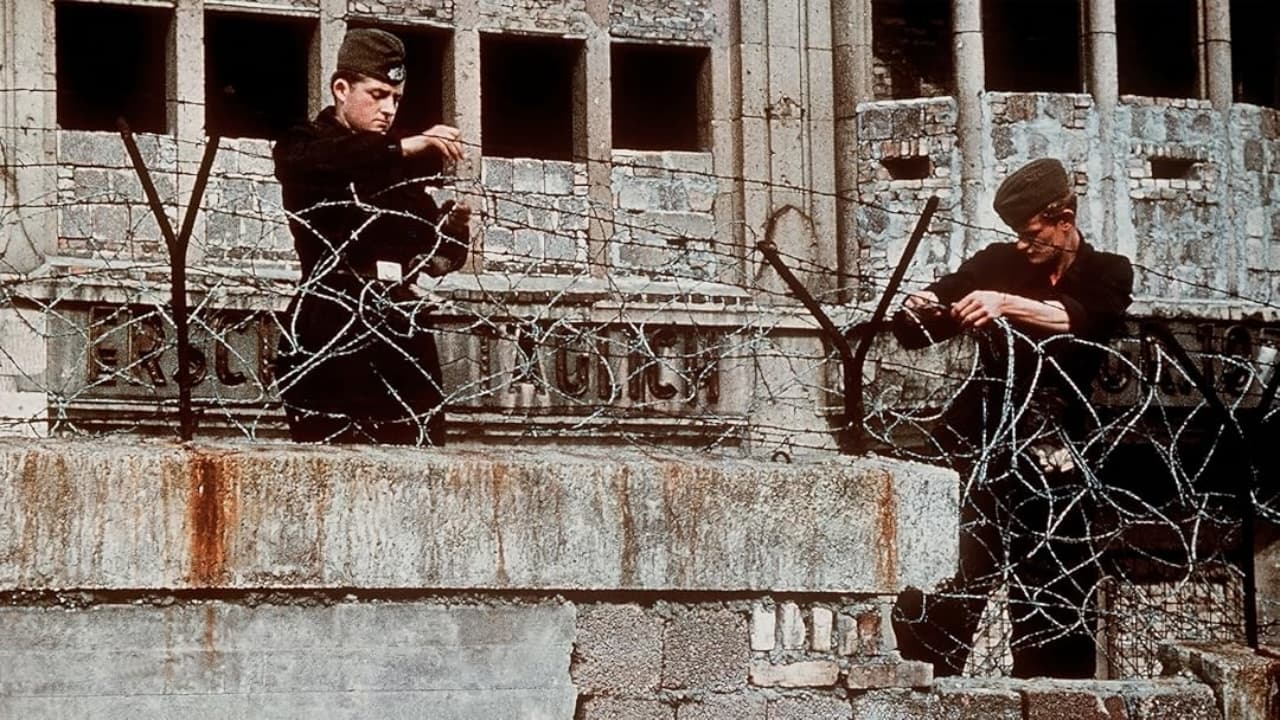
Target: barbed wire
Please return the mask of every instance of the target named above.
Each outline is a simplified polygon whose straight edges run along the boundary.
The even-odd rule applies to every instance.
[[[1175,328],[1227,400],[1228,419],[1217,416],[1174,355],[1131,318],[1123,340],[1100,344],[1065,335],[1038,336],[1005,322],[906,354],[847,297],[848,281],[883,295],[892,276],[877,263],[840,269],[783,243],[780,255],[832,312],[842,333],[873,335],[863,417],[843,417],[844,377],[835,350],[748,248],[725,244],[711,212],[681,211],[709,225],[698,238],[661,211],[631,213],[573,183],[558,197],[495,189],[480,180],[440,175],[407,181],[477,205],[472,224],[486,231],[485,258],[446,277],[398,281],[367,276],[329,283],[372,223],[393,219],[419,225],[424,237],[440,238],[445,221],[384,208],[366,197],[286,212],[277,198],[254,197],[246,208],[215,197],[203,206],[204,233],[193,237],[191,330],[197,433],[253,439],[283,438],[291,405],[280,397],[332,362],[366,363],[370,347],[391,348],[401,367],[379,387],[417,444],[431,440],[443,406],[455,442],[621,442],[641,452],[673,447],[786,461],[837,452],[839,434],[855,424],[876,452],[955,468],[961,479],[961,575],[941,589],[901,602],[897,615],[905,651],[968,674],[1025,672],[1025,661],[1081,638],[1122,676],[1155,673],[1153,654],[1135,648],[1176,630],[1214,639],[1243,634],[1240,482],[1260,519],[1280,522],[1280,506],[1258,480],[1270,468],[1240,445],[1241,430],[1275,427],[1280,409],[1258,406],[1277,369],[1280,328],[1259,320],[1213,329]],[[0,331],[13,340],[0,346],[0,428],[31,434],[173,434],[177,415],[175,321],[168,299],[167,249],[133,186],[95,194],[73,180],[0,211],[0,223],[47,214],[57,224],[84,207],[129,207],[118,233],[91,226],[81,246],[60,245],[56,262],[35,273],[7,273],[0,285]],[[678,186],[680,178],[723,184],[850,201],[854,208],[914,219],[914,210],[781,182],[610,157],[575,160],[662,174]],[[291,223],[305,228],[314,213],[353,209],[366,213],[366,224],[348,237],[322,237],[326,259],[297,287]],[[310,347],[294,297],[320,303],[341,328],[318,347]],[[996,243],[1016,236],[957,216],[954,202],[929,224],[948,238],[958,226]],[[1261,309],[1277,304],[1133,263],[1140,271]],[[919,258],[900,292],[925,289],[953,258]],[[1096,354],[1104,371],[1087,385],[1063,370],[1063,356]],[[431,243],[399,268],[403,278],[422,273],[439,247]],[[422,336],[439,345],[439,372],[413,351]],[[165,169],[174,196],[196,175],[184,165]],[[496,243],[492,229],[525,233],[526,245]],[[610,228],[601,256],[587,227],[593,222]],[[272,156],[255,148],[223,147],[262,165]],[[753,241],[765,232],[738,218],[736,232]],[[989,353],[1026,360],[993,371]],[[412,393],[433,386],[439,399],[422,406]],[[67,163],[22,164],[28,170],[67,171]],[[45,365],[29,357],[32,344],[48,349]],[[281,364],[278,348],[294,348],[293,365]],[[220,235],[208,228],[228,218],[235,228]]]

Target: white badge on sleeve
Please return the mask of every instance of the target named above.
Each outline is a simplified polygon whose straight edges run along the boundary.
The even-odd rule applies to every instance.
[[[382,261],[376,261],[376,275],[378,280],[397,282],[401,281],[403,278],[400,264],[398,262]]]

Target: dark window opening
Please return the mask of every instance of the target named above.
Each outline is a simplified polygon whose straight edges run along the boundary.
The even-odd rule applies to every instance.
[[[1120,94],[1159,97],[1197,97],[1197,19],[1196,0],[1116,0],[1119,88]]]
[[[1275,0],[1231,0],[1232,59],[1235,99],[1240,102],[1280,108],[1280,3]]]
[[[396,35],[405,45],[405,80],[402,97],[391,132],[398,135],[416,134],[444,121],[444,95],[447,47],[450,38],[446,31],[429,28],[415,28],[357,23],[352,22],[349,27],[377,27]],[[330,95],[326,86],[325,98],[328,103]],[[329,78],[323,78],[328,84]]]
[[[906,156],[904,157],[886,157],[881,160],[882,165],[890,175],[892,180],[922,180],[930,177],[932,172],[932,164],[929,156]]]
[[[705,121],[709,115],[703,104],[707,99],[702,89],[710,53],[704,48],[626,44],[616,44],[611,48],[613,147],[638,150],[676,150],[693,151],[706,149]]]
[[[877,98],[894,99],[937,96],[951,94],[953,85],[953,57],[951,49],[951,13],[949,0],[873,0],[873,55],[884,70],[877,73],[875,93]]]
[[[309,49],[315,28],[313,21],[304,19],[216,13],[207,13],[205,21],[206,128],[208,134],[229,137],[271,138],[306,118],[308,101]]]
[[[1197,161],[1193,159],[1166,157],[1150,157],[1151,175],[1152,179],[1193,179]]]
[[[560,39],[484,34],[481,38],[482,137],[483,153],[490,156],[570,160],[574,157],[574,94],[582,48],[582,42]]]
[[[986,79],[987,89],[995,91],[1024,92],[1078,92],[1082,91],[1080,48],[1080,13],[1078,0],[984,0],[982,8]]]
[[[58,125],[65,129],[101,131],[115,131],[117,117],[123,117],[135,132],[166,133],[166,66],[168,61],[167,42],[172,10],[99,4],[58,3],[55,10],[56,36],[56,99]]]

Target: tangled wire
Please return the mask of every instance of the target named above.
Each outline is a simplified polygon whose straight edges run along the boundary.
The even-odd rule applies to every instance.
[[[1065,335],[1035,339],[1006,322],[908,355],[886,335],[877,338],[864,375],[865,416],[845,419],[839,404],[844,379],[834,351],[758,257],[717,242],[709,206],[673,200],[667,212],[632,211],[591,197],[575,162],[566,185],[556,198],[452,178],[435,178],[437,200],[466,196],[476,205],[486,247],[469,268],[446,279],[421,278],[410,287],[372,281],[356,296],[328,296],[355,330],[280,372],[275,350],[296,331],[287,304],[297,289],[284,211],[274,202],[207,202],[187,273],[191,346],[189,378],[197,434],[260,439],[283,435],[281,392],[313,363],[350,353],[396,332],[433,332],[441,344],[442,392],[453,438],[473,442],[625,442],[641,449],[674,444],[763,458],[834,452],[836,431],[853,421],[878,452],[956,468],[962,481],[961,573],[950,585],[899,603],[904,647],[956,672],[1008,675],[1023,656],[1077,642],[1103,660],[1111,677],[1157,673],[1153,646],[1168,637],[1236,638],[1244,634],[1247,518],[1280,521],[1280,506],[1264,489],[1275,468],[1262,439],[1276,436],[1275,379],[1280,328],[1260,320],[1231,325],[1174,319],[1163,324],[1193,363],[1134,318],[1118,341],[1100,346]],[[173,434],[177,417],[176,327],[167,293],[172,276],[141,198],[122,187],[91,198],[73,184],[42,202],[4,209],[9,219],[56,212],[62,238],[78,235],[69,228],[87,202],[126,208],[124,236],[87,232],[34,272],[9,272],[0,286],[5,341],[0,360],[12,381],[2,423],[14,434]],[[848,301],[848,287],[885,288],[888,273],[845,274],[782,244],[784,257],[845,331],[866,320],[867,311]],[[626,171],[678,178],[714,196],[721,181],[751,182],[629,158]],[[1077,386],[1060,371],[1059,358],[1072,351],[1098,354],[1103,369],[1090,387]],[[981,358],[986,347],[1028,359],[995,374]],[[917,261],[903,291],[923,286],[929,265]],[[607,248],[593,245],[592,225],[609,228]],[[946,217],[993,240],[1004,233]],[[239,148],[240,163],[262,160],[262,150]],[[1210,382],[1221,407],[1196,384],[1196,373]],[[336,255],[354,238],[326,238]],[[47,348],[47,368],[32,357],[36,346]],[[212,232],[231,221],[236,229],[228,238]],[[394,396],[411,376],[387,384]]]

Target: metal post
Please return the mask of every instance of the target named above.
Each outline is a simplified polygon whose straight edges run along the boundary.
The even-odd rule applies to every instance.
[[[171,301],[177,346],[178,368],[175,376],[179,391],[179,410],[180,436],[184,441],[192,439],[194,432],[194,421],[191,396],[191,351],[189,333],[186,281],[186,261],[190,237],[219,143],[218,136],[211,137],[205,149],[185,215],[180,233],[175,234],[166,214],[163,205],[128,124],[122,117],[117,123],[122,139],[139,178],[151,210],[164,237],[169,256],[171,277]]]

